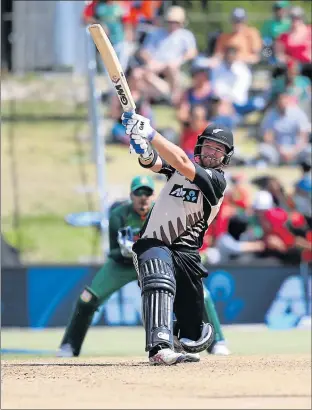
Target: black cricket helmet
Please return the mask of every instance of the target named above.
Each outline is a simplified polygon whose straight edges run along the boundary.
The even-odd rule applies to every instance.
[[[216,168],[226,166],[230,163],[231,158],[234,152],[234,139],[232,131],[227,127],[214,123],[207,126],[200,136],[198,136],[196,144],[194,150],[194,156],[195,162],[200,162],[202,166],[202,157],[210,157],[213,164],[210,167]],[[201,153],[203,145],[206,140],[214,141],[224,145],[226,149],[226,155],[225,153],[221,161],[218,162],[217,158],[211,155],[207,156],[207,155],[203,156]],[[218,151],[218,149],[215,150]]]

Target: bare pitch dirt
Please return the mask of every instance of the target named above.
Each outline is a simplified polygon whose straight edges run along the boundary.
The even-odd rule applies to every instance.
[[[203,356],[201,363],[191,363],[168,367],[153,367],[148,365],[145,358],[66,359],[42,359],[34,361],[12,360],[2,360],[2,409],[104,409],[108,408],[139,409],[172,409],[176,408],[189,409],[248,409],[290,409],[311,409],[311,355],[280,355],[278,356],[251,356],[211,357]]]

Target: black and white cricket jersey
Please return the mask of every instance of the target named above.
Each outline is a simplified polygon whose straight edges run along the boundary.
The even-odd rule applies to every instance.
[[[159,173],[165,174],[167,178],[167,182],[160,193],[157,200],[148,217],[141,231],[140,238],[152,238],[160,240],[173,249],[181,247],[194,250],[201,248],[205,232],[218,213],[223,200],[226,183],[223,172],[215,169],[205,169],[195,163],[196,175],[193,183],[188,180],[188,179],[162,160],[163,164],[162,168]]]

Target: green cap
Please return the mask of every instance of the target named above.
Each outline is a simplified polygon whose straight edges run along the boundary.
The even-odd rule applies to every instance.
[[[275,1],[273,5],[274,8],[286,8],[290,7],[290,5],[289,1],[285,0],[278,0],[280,1]]]
[[[131,192],[133,192],[138,189],[141,188],[145,187],[151,189],[153,192],[155,188],[153,178],[152,180],[151,176],[137,176],[135,177],[134,177],[131,183]]]

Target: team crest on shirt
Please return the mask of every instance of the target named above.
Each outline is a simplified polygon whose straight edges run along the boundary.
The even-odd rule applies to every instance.
[[[186,202],[197,203],[199,195],[199,190],[193,189],[185,188],[181,185],[175,184],[171,190],[169,195],[177,198],[181,198]]]

